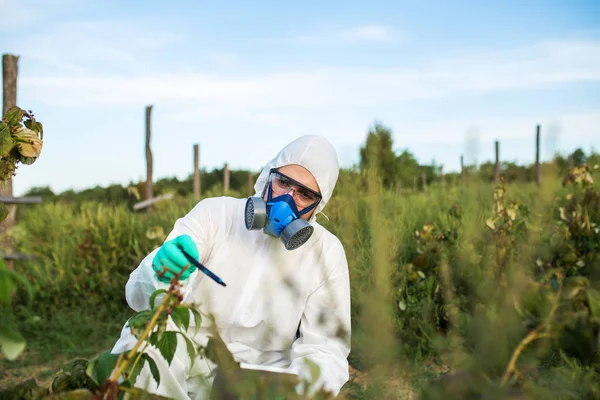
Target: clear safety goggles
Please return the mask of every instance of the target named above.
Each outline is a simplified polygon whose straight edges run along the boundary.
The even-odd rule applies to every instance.
[[[270,169],[269,181],[275,197],[288,193],[289,193],[292,189],[297,196],[295,198],[298,206],[302,208],[308,207],[320,201],[323,198],[321,194],[309,188],[295,180],[281,173],[276,168]]]

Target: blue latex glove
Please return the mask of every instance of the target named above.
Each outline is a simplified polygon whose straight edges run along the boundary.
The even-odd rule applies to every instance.
[[[178,274],[180,273],[183,268],[187,266],[187,268],[180,277],[180,280],[188,279],[191,273],[195,271],[197,267],[190,263],[181,250],[183,250],[198,261],[199,255],[198,250],[196,245],[189,235],[184,234],[164,243],[157,252],[152,262],[152,268],[157,274],[159,280],[163,282],[168,282]],[[162,277],[157,272],[166,271]]]

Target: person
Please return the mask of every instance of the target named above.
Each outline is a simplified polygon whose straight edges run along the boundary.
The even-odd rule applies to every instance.
[[[302,377],[310,377],[310,365],[307,359],[320,366],[320,376],[314,389],[324,389],[337,395],[349,377],[347,357],[350,351],[350,290],[348,264],[343,246],[337,237],[317,222],[317,218],[331,198],[339,175],[337,152],[323,136],[306,134],[288,144],[264,166],[254,186],[256,194],[250,198],[244,199],[223,196],[203,199],[187,214],[178,220],[162,245],[147,255],[131,274],[126,285],[126,301],[134,311],[149,309],[149,297],[157,289],[169,287],[168,280],[190,265],[181,277],[183,302],[196,304],[203,317],[199,331],[196,335],[191,322],[188,334],[200,345],[207,345],[210,324],[214,323],[229,351],[242,366],[288,371]],[[208,359],[191,363],[184,342],[180,342],[170,366],[152,345],[145,350],[157,363],[160,374],[160,385],[153,380],[147,364],[133,385],[149,392],[177,399],[194,399],[207,398],[214,366]],[[118,353],[131,349],[137,341],[125,323],[120,337],[111,352]],[[218,285],[205,274],[192,266],[184,256],[183,251],[194,257],[225,282],[226,286]],[[176,329],[171,323],[168,329]]]

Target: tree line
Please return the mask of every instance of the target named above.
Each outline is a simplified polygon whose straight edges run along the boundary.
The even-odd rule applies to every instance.
[[[390,189],[399,188],[412,188],[417,184],[421,188],[423,176],[427,185],[443,182],[456,185],[461,180],[461,171],[444,173],[442,165],[437,165],[434,161],[429,164],[420,163],[410,149],[394,150],[392,130],[379,123],[375,123],[369,130],[366,138],[359,151],[359,164],[341,171],[346,174],[357,174],[369,167],[376,167],[382,179],[383,186]],[[144,181],[130,183],[126,185],[114,184],[107,186],[97,186],[77,191],[70,189],[56,194],[47,186],[31,188],[25,196],[41,196],[44,201],[58,201],[71,204],[79,204],[89,201],[112,203],[124,203],[132,205],[139,200],[139,195],[144,193]],[[551,161],[543,163],[553,163],[561,176],[566,174],[570,162],[574,166],[585,164],[594,165],[600,164],[600,154],[593,151],[587,154],[581,148],[566,156],[556,154]],[[521,165],[511,161],[502,161],[500,166],[502,178],[507,182],[535,182],[535,164]],[[193,189],[193,173],[183,179],[172,177],[164,177],[154,182],[154,191],[158,194],[170,192],[180,196],[189,196]],[[216,168],[211,170],[201,169],[202,193],[213,192],[223,185],[224,168]],[[487,161],[477,165],[465,165],[463,173],[469,176],[476,176],[484,182],[494,182],[495,162]],[[230,170],[230,191],[245,194],[248,190],[248,175],[252,173],[257,176],[258,172],[247,170]]]

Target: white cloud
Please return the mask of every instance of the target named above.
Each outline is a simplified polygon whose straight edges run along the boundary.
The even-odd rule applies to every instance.
[[[387,26],[381,25],[366,25],[338,33],[339,37],[351,41],[387,42],[392,41],[397,35],[393,29]]]
[[[158,49],[178,42],[184,39],[181,35],[169,32],[165,29],[147,29],[142,21],[132,21],[110,19],[106,20],[86,20],[71,22],[58,23],[42,31],[33,31],[14,43],[15,51],[25,59],[34,61],[39,63],[48,69],[57,71],[59,76],[61,72],[66,76],[86,74],[90,75],[107,71],[115,71],[119,73],[139,71],[149,68],[148,57],[154,55]]]
[[[20,2],[13,0],[0,0],[0,10],[2,10],[2,15],[0,18],[0,30],[12,30],[21,28],[30,25],[41,17],[41,13],[37,9],[30,5],[18,4]]]
[[[348,108],[357,107],[376,107],[410,101],[443,98],[554,86],[563,84],[600,81],[600,41],[556,41],[541,43],[510,51],[466,55],[459,58],[439,60],[417,68],[318,68],[313,70],[280,72],[268,74],[232,77],[199,73],[183,75],[173,74],[116,74],[90,73],[73,76],[69,74],[25,75],[21,78],[22,88],[40,101],[69,107],[134,106],[149,103],[178,104],[185,103],[189,109],[196,106],[205,113],[215,116],[261,111],[272,113],[288,109],[320,109],[324,107]]]
[[[11,32],[30,29],[32,28],[39,29],[43,20],[45,25],[62,13],[65,8],[73,8],[81,4],[81,0],[28,0],[27,2],[20,0],[0,0],[0,9],[2,12],[0,20],[0,30],[7,30]]]
[[[325,31],[304,35],[295,38],[293,42],[302,44],[321,45],[358,44],[389,43],[395,42],[404,37],[397,30],[389,26],[377,24],[368,24],[351,28],[335,30]]]

